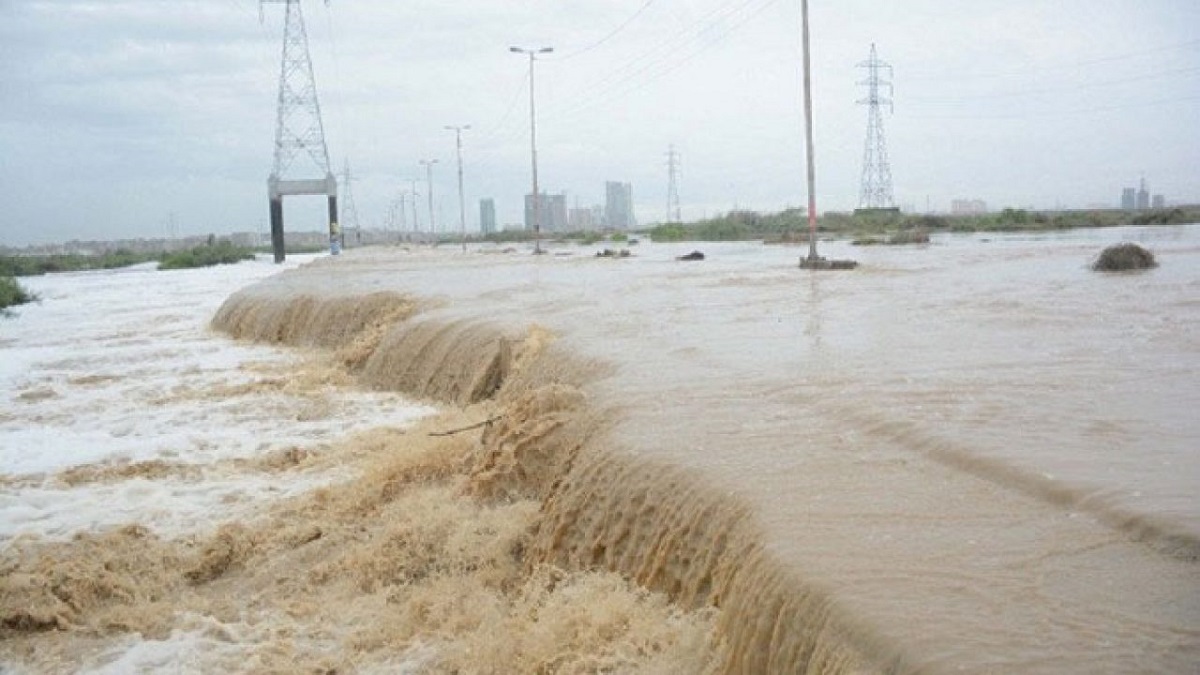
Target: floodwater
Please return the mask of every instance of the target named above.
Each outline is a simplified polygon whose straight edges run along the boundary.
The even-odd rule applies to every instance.
[[[823,246],[823,254],[860,260],[853,272],[814,273],[796,269],[803,249],[752,244],[637,244],[630,259],[592,258],[595,247],[550,247],[551,255],[533,257],[514,250],[357,250],[266,279],[235,297],[223,329],[250,336],[237,328],[302,297],[345,306],[386,291],[420,299],[407,327],[380,341],[361,371],[362,381],[459,404],[476,401],[511,343],[552,342],[544,357],[516,356],[489,415],[564,425],[546,438],[575,453],[563,465],[529,453],[525,494],[541,504],[524,550],[527,561],[569,570],[610,569],[669,596],[684,610],[716,604],[719,617],[681,615],[693,632],[663,641],[682,645],[706,625],[714,661],[728,672],[860,671],[1079,672],[1188,672],[1200,665],[1200,455],[1200,225],[1003,235],[945,235],[920,248]],[[1154,251],[1161,267],[1141,274],[1100,275],[1087,268],[1104,245],[1135,240]],[[482,446],[509,450],[538,426],[483,433]],[[604,421],[571,428],[582,407]],[[702,263],[673,260],[696,247],[708,254]],[[694,672],[673,656],[664,672]],[[32,404],[54,406],[34,392]]]

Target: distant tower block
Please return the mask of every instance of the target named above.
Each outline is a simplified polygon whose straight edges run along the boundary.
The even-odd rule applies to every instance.
[[[277,118],[273,169],[268,181],[272,240],[275,262],[280,264],[285,258],[282,198],[291,195],[327,195],[328,201],[329,232],[331,253],[338,254],[341,246],[337,212],[337,180],[331,171],[300,0],[260,0],[260,11],[263,3],[285,4],[285,23],[277,104]]]
[[[881,107],[886,104],[892,110],[892,67],[878,58],[875,45],[872,43],[869,59],[855,66],[867,69],[868,77],[857,84],[867,86],[867,96],[856,103],[868,105],[868,120],[859,203],[859,209],[888,209],[894,206],[891,171],[887,153],[883,127]],[[886,89],[887,95],[881,95],[881,89]],[[886,78],[881,74],[886,70]]]
[[[678,186],[678,177],[680,161],[680,156],[674,145],[670,145],[667,153],[668,165],[668,184],[665,222],[673,222],[678,223],[682,222]]]

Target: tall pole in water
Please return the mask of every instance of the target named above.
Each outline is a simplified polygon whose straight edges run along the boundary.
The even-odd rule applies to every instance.
[[[535,49],[529,49],[512,46],[509,50],[514,53],[527,54],[529,58],[531,149],[532,179],[533,218],[535,237],[535,254],[541,254],[540,239],[540,195],[538,189],[536,136],[536,123],[534,85],[534,62],[537,54],[552,53],[553,47],[546,47]]]
[[[803,76],[805,121],[806,165],[808,201],[809,247],[809,260],[814,261],[818,259],[816,247],[816,212],[815,189],[815,168],[813,142],[810,47],[809,36],[808,7],[808,0],[801,0],[802,18]]]
[[[426,160],[423,159],[418,162],[426,168],[427,180],[427,190],[430,231],[432,236],[434,236],[436,242],[436,231],[434,211],[434,204],[432,180],[432,166],[438,162],[438,159]]]
[[[454,131],[456,135],[457,165],[458,173],[458,187],[460,207],[460,221],[462,240],[462,247],[464,254],[467,249],[466,241],[465,208],[463,178],[462,147],[462,131],[471,129],[471,125],[464,125],[462,126],[446,126],[445,129]]]

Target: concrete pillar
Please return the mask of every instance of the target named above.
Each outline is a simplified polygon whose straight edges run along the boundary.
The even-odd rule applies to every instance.
[[[285,245],[283,223],[283,213],[282,196],[275,196],[270,199],[270,214],[271,236],[275,263],[282,263],[285,259]]]
[[[342,245],[341,230],[338,222],[337,205],[337,199],[336,195],[330,194],[328,198],[329,230],[330,251],[332,255],[337,255],[341,252]]]

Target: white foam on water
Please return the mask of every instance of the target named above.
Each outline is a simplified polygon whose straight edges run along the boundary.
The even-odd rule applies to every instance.
[[[148,265],[124,270],[59,274],[21,279],[42,300],[16,309],[16,316],[3,320],[4,340],[0,345],[0,474],[10,480],[0,484],[0,542],[22,535],[65,539],[76,532],[135,522],[168,537],[211,527],[225,519],[246,517],[265,501],[293,495],[337,478],[336,472],[288,472],[282,475],[212,468],[223,460],[258,457],[290,447],[312,448],[356,432],[380,426],[402,427],[433,411],[395,394],[360,391],[334,384],[292,392],[284,385],[255,388],[253,383],[271,379],[281,384],[303,359],[292,350],[236,343],[207,329],[209,320],[225,298],[241,287],[313,258],[298,255],[279,267],[262,258],[236,265],[193,270],[159,271]],[[148,460],[199,467],[197,475],[67,484],[55,477],[59,471],[84,465],[116,466]]]

